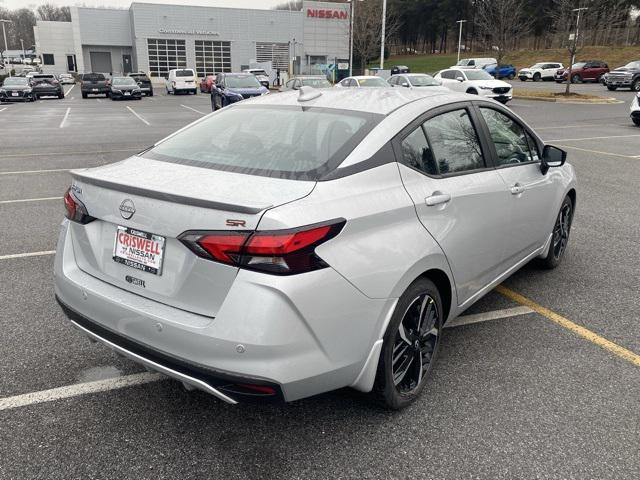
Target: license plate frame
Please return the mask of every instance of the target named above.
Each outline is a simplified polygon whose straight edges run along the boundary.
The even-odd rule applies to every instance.
[[[116,232],[114,238],[114,245],[112,258],[115,262],[137,270],[156,275],[161,276],[164,262],[166,242],[166,237],[137,229],[121,226],[117,226]],[[125,243],[135,243],[135,245],[128,245]],[[129,241],[124,239],[129,237]],[[131,242],[131,238],[136,239]]]
[[[17,92],[12,92],[11,95],[13,97],[19,97],[19,93]]]

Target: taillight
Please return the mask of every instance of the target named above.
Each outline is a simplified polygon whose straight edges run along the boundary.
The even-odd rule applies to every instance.
[[[65,217],[75,222],[86,224],[96,219],[89,215],[86,208],[73,194],[70,187],[65,193],[63,198],[66,212]]]
[[[315,247],[338,235],[345,223],[344,219],[289,230],[248,232],[244,231],[189,231],[178,237],[181,242],[200,257],[237,267],[281,275],[290,275],[324,268],[328,266],[322,259],[315,254]]]

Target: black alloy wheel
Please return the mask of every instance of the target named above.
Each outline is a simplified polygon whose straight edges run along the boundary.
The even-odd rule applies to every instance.
[[[554,225],[552,237],[547,253],[546,257],[542,262],[544,267],[550,269],[556,268],[561,262],[567,249],[573,217],[573,202],[569,197],[565,197],[560,209]]]

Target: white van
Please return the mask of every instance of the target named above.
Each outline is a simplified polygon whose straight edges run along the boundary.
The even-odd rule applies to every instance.
[[[449,68],[475,69],[483,69],[487,67],[497,66],[497,60],[494,58],[470,58],[466,59],[462,59],[455,65]]]
[[[166,81],[166,88],[167,94],[183,92],[192,92],[193,94],[197,94],[197,79],[195,71],[192,69],[185,68],[183,69],[173,69],[168,72],[168,77]]]

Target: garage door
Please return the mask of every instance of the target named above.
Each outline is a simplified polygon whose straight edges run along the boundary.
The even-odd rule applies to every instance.
[[[112,71],[111,54],[108,52],[90,52],[90,56],[92,72],[107,73],[111,73]]]

